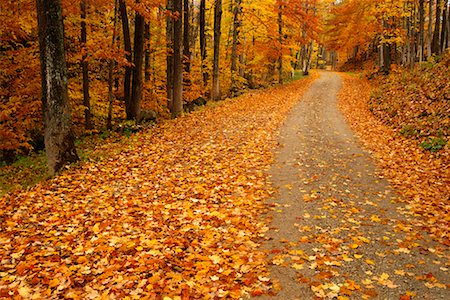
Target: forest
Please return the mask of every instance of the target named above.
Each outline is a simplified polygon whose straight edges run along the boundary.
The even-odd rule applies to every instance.
[[[123,1],[87,0],[83,1],[62,1],[65,55],[68,82],[67,90],[71,113],[72,132],[78,137],[115,129],[126,120],[138,121],[172,117],[212,100],[223,99],[239,95],[249,89],[261,88],[295,78],[297,69],[305,75],[311,67],[323,68],[328,64],[334,68],[345,63],[362,64],[366,62],[388,74],[391,64],[411,67],[444,52],[449,43],[449,22],[447,1],[231,1],[227,2],[217,1]],[[12,161],[19,155],[43,150],[44,144],[40,86],[39,47],[35,1],[2,1],[1,68],[1,156],[3,161]]]
[[[0,1],[0,285],[0,299],[242,299],[268,297],[283,299],[428,299],[449,297],[450,219],[450,0],[4,0]]]

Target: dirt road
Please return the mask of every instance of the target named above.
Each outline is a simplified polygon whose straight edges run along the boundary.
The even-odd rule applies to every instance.
[[[336,106],[336,96],[341,86],[341,80],[338,74],[324,71],[289,116],[281,130],[279,139],[280,147],[276,155],[276,160],[270,172],[275,186],[279,188],[279,192],[273,200],[273,220],[268,240],[263,246],[270,254],[271,276],[281,287],[277,295],[257,297],[257,299],[313,299],[317,297],[329,299],[450,299],[450,283],[448,251],[444,246],[432,242],[429,238],[412,233],[409,218],[413,217],[396,201],[396,194],[377,171],[369,154],[362,150]]]

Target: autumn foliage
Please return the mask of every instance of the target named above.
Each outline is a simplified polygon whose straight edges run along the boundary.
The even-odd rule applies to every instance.
[[[133,62],[126,59],[127,53],[124,48],[124,36],[121,25],[124,21],[120,17],[114,27],[117,2],[109,0],[87,0],[86,21],[87,42],[83,44],[80,31],[82,20],[79,1],[63,1],[63,6],[66,54],[69,78],[69,95],[75,132],[78,137],[88,134],[100,132],[106,129],[109,108],[108,81],[109,65],[113,62],[113,94],[112,105],[113,127],[123,122],[125,115],[124,92],[124,76],[126,67],[133,68]],[[39,56],[35,1],[29,0],[14,1],[0,1],[1,30],[0,39],[1,56],[0,63],[0,106],[0,151],[2,159],[11,159],[17,154],[43,150],[43,127],[41,119]],[[319,23],[318,1],[282,1],[259,0],[250,2],[244,1],[241,5],[241,25],[237,39],[236,53],[239,57],[235,79],[240,93],[250,88],[260,88],[276,82],[277,59],[283,56],[282,73],[285,78],[290,77],[294,68],[299,66],[297,55],[301,48],[315,38],[320,30]],[[167,58],[173,53],[167,35],[167,21],[177,17],[166,7],[166,1],[154,0],[134,1],[125,1],[132,35],[134,31],[134,18],[137,13],[143,16],[148,27],[145,44],[145,75],[142,108],[154,110],[161,117],[168,117],[167,78]],[[183,102],[189,103],[201,97],[209,99],[210,95],[213,50],[212,14],[206,13],[206,60],[202,62],[199,46],[199,7],[197,2],[189,1],[190,19],[186,21],[190,28],[189,44],[191,55],[182,59],[190,63],[189,71],[185,70],[184,79]],[[233,21],[232,12],[228,7],[223,10],[222,30],[219,66],[222,95],[227,96],[231,95],[231,42],[233,35],[230,29]],[[83,99],[82,62],[89,62],[89,96],[92,124],[88,127],[85,123],[86,106]],[[283,26],[280,39],[277,22],[278,5],[283,5]],[[206,1],[206,11],[213,11],[215,1]],[[116,39],[113,43],[113,32],[116,32]],[[204,83],[204,73],[207,79]]]

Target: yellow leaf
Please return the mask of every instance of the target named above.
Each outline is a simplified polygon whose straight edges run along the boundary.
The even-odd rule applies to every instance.
[[[209,257],[214,264],[219,264],[222,260],[222,258],[220,256],[216,255],[213,255],[209,256]]]
[[[95,234],[98,234],[100,231],[100,227],[99,229],[100,223],[96,223],[93,227],[92,229]]]

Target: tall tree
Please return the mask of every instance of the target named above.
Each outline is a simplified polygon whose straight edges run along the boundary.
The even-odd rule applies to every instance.
[[[166,7],[167,12],[166,21],[166,49],[167,53],[166,58],[166,86],[168,106],[170,111],[173,111],[173,85],[174,63],[173,51],[174,37],[174,4],[173,0],[168,0]]]
[[[421,63],[424,59],[425,43],[424,44],[425,38],[424,40],[425,24],[425,10],[424,3],[425,5],[425,0],[419,0],[419,39],[418,43],[419,43],[418,47],[419,53],[419,60]]]
[[[442,23],[441,38],[440,43],[441,49],[441,53],[445,51],[447,47],[447,43],[448,27],[448,13],[447,15],[448,10],[448,6],[447,1],[444,1],[442,17]]]
[[[183,21],[182,15],[183,11],[183,0],[173,0],[174,6],[174,12],[175,16],[174,25],[173,57],[173,100],[171,108],[172,117],[176,117],[182,112],[183,108],[183,101],[182,96],[183,88],[182,83],[183,79],[182,50]]]
[[[191,60],[190,41],[191,36],[190,31],[190,5],[189,0],[184,0],[184,6],[183,10],[184,14],[183,19],[183,56],[184,70],[186,73],[190,73],[191,65],[190,58]],[[187,80],[186,83],[188,83]]]
[[[132,52],[131,37],[128,16],[127,8],[125,0],[119,0],[119,8],[121,17],[124,43],[125,57],[127,61],[127,66],[125,67],[124,84],[124,100],[126,111],[127,116],[130,115],[131,88],[132,66],[131,68],[132,60]]]
[[[234,96],[238,91],[238,79],[237,81],[238,73],[237,63],[238,59],[238,47],[240,44],[240,28],[241,26],[242,0],[234,0],[233,15],[233,28],[232,35],[233,39],[232,41],[231,64],[231,91]]]
[[[440,54],[441,50],[441,44],[440,40],[441,36],[440,37],[441,29],[441,11],[442,13],[441,4],[441,0],[436,0],[436,14],[434,31],[433,35],[432,46],[432,53],[435,54]]]
[[[81,0],[80,4],[81,18],[81,42],[83,47],[84,47],[83,51],[81,64],[82,68],[82,80],[83,100],[85,115],[85,125],[86,129],[92,129],[91,112],[90,102],[89,87],[89,70],[87,56],[87,50],[85,49],[87,40],[86,15],[87,17],[87,0]]]
[[[144,44],[145,40],[144,36],[145,22],[144,18],[140,12],[136,11],[135,19],[134,38],[134,51],[133,55],[134,61],[134,66],[132,74],[132,85],[131,98],[129,110],[127,113],[127,119],[132,119],[139,120],[140,116],[142,95],[143,89],[143,73],[144,51]],[[141,0],[136,0],[136,3],[139,4]]]
[[[41,69],[42,103],[44,123],[46,155],[50,174],[54,175],[57,172],[67,163],[78,161],[78,156],[76,152],[71,124],[71,111],[68,98],[67,83],[67,70],[65,58],[63,22],[61,4],[59,0],[36,0],[37,8],[39,39]]]
[[[113,74],[115,63],[114,59],[110,58],[109,60],[108,73],[108,113],[106,125],[107,129],[112,129],[112,124],[113,104],[114,97],[113,90]],[[115,0],[114,5],[113,35],[112,36],[111,48],[114,50],[117,37],[117,30],[118,8],[118,0]]]
[[[427,0],[429,1],[428,18],[428,24],[427,43],[427,56],[428,58],[431,57],[432,53],[433,35],[433,6],[434,0]]]
[[[206,36],[205,31],[206,23],[205,16],[206,4],[206,0],[200,0],[199,24],[200,36],[200,47],[201,63],[202,75],[203,83],[205,87],[208,85],[208,74],[206,70],[206,59],[207,55],[206,48]]]
[[[222,0],[215,0],[214,13],[214,39],[213,70],[213,75],[212,98],[214,100],[218,100],[221,98],[220,83],[220,77],[219,79],[220,71],[219,65],[220,51],[221,25],[222,13]]]

